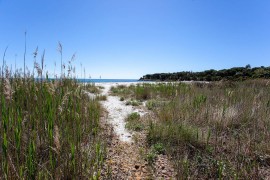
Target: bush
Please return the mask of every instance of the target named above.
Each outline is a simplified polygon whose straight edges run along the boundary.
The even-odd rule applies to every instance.
[[[149,164],[153,164],[157,157],[157,154],[155,152],[151,151],[149,153],[148,151],[146,158]]]
[[[141,105],[141,103],[135,100],[129,100],[131,101],[127,101],[126,104],[126,105],[137,106]]]
[[[142,131],[144,129],[144,125],[140,122],[140,117],[139,113],[135,112],[133,113],[132,113],[129,115],[128,116],[126,119],[126,125],[125,127],[130,130],[138,131]]]
[[[153,145],[152,148],[157,154],[165,154],[165,148],[163,144],[161,143],[157,143]]]

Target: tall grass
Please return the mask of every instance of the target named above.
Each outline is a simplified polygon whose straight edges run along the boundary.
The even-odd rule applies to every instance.
[[[35,79],[34,75],[25,77],[25,73],[16,73],[12,76],[7,67],[5,75],[1,77],[0,86],[0,145],[1,143],[0,158],[1,165],[0,172],[0,178],[9,179],[69,179],[98,178],[100,168],[103,162],[104,151],[104,147],[99,137],[99,120],[101,111],[101,107],[97,100],[88,98],[88,95],[83,91],[83,87],[74,79],[61,77],[61,81],[45,79],[43,77],[44,55],[43,53],[41,67],[36,62],[35,64],[40,80]]]
[[[256,179],[265,177],[265,167],[270,167],[270,145],[269,141],[270,135],[270,125],[269,121],[270,113],[270,85],[268,81],[260,80],[252,80],[254,81],[236,82],[219,82],[206,84],[200,83],[185,84],[181,83],[176,83],[146,84],[121,88],[121,91],[115,90],[120,96],[127,96],[135,98],[138,100],[146,100],[148,108],[153,111],[154,117],[150,122],[147,139],[150,146],[161,142],[165,147],[168,154],[173,157],[175,166],[178,173],[178,178],[201,178]],[[124,94],[121,92],[129,92],[129,94]]]

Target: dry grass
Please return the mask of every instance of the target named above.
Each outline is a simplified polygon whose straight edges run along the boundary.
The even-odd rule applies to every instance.
[[[265,169],[270,168],[270,145],[269,141],[270,137],[270,87],[268,81],[260,80],[252,80],[254,81],[236,82],[219,82],[206,84],[198,83],[186,84],[180,83],[154,84],[147,84],[134,86],[114,90],[121,96],[126,96],[135,98],[141,101],[146,99],[148,108],[154,112],[155,118],[151,120],[148,130],[148,139],[149,145],[153,145],[157,143],[161,143],[166,147],[166,152],[173,157],[179,178],[190,178],[194,179],[201,178],[253,179],[264,178],[264,174]],[[125,94],[121,92],[130,92]]]

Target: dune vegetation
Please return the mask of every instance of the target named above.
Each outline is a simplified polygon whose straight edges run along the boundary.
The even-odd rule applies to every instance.
[[[0,179],[81,179],[88,178],[97,179],[100,175],[100,171],[105,155],[105,146],[100,135],[100,117],[102,110],[98,100],[88,97],[86,91],[94,93],[98,93],[99,89],[92,85],[84,85],[76,81],[69,73],[73,71],[68,65],[69,69],[61,68],[61,78],[53,80],[44,77],[43,67],[44,61],[44,53],[42,57],[41,66],[35,61],[35,69],[31,72],[22,72],[17,69],[13,72],[6,66],[3,59],[2,73],[0,81],[0,145],[1,143],[0,158],[1,165],[0,172]],[[34,78],[36,72],[39,78]],[[100,100],[107,98],[100,96]],[[36,51],[34,58],[38,55]]]
[[[80,83],[75,79],[76,74],[73,66],[74,56],[70,60],[66,69],[62,62],[62,47],[59,42],[59,50],[61,58],[61,74],[59,78],[49,79],[48,73],[44,71],[44,52],[41,57],[41,64],[36,63],[37,49],[34,53],[34,67],[32,71],[27,70],[25,62],[23,72],[17,69],[13,71],[6,66],[4,54],[0,78],[0,163],[0,178],[7,179],[98,179],[106,173],[103,168],[107,161],[106,148],[108,144],[106,134],[100,121],[101,115],[104,113],[100,101],[107,101],[111,95],[119,95],[119,101],[124,101],[125,105],[140,108],[145,105],[150,115],[142,118],[138,112],[133,112],[126,117],[125,129],[135,132],[146,133],[147,148],[145,156],[149,164],[154,164],[158,154],[166,154],[171,158],[178,179],[259,179],[269,176],[270,156],[270,81],[265,79],[241,79],[246,81],[189,82],[145,83],[127,86],[123,85],[115,86],[111,88],[110,94],[102,94],[102,89],[91,84]],[[249,72],[255,69],[246,66],[242,71]],[[267,78],[266,76],[260,77],[258,73],[263,74],[267,71],[255,71],[259,78]]]
[[[242,82],[222,82],[200,83],[172,83],[142,84],[127,86],[117,86],[112,88],[112,93],[127,100],[132,99],[144,103],[152,115],[148,120],[146,129],[148,146],[153,147],[157,146],[172,158],[177,174],[178,179],[240,179],[259,179],[267,176],[269,172],[270,160],[270,145],[269,141],[270,137],[270,123],[269,119],[270,115],[270,82],[266,80],[250,80]],[[130,118],[128,123],[132,122],[134,125],[137,118]]]

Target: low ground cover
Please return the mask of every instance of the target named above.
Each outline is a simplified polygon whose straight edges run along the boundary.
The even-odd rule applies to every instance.
[[[270,164],[270,145],[269,141],[270,135],[270,123],[269,119],[270,115],[270,85],[268,81],[262,80],[254,80],[242,82],[229,82],[195,83],[188,84],[182,83],[172,83],[140,84],[127,87],[114,87],[113,93],[127,99],[135,98],[138,101],[146,101],[147,108],[153,112],[154,116],[149,122],[147,129],[147,139],[150,148],[157,144],[162,144],[167,154],[173,157],[175,167],[178,173],[178,177],[193,178],[232,178],[239,179],[246,178],[250,179],[265,177],[268,172]]]

